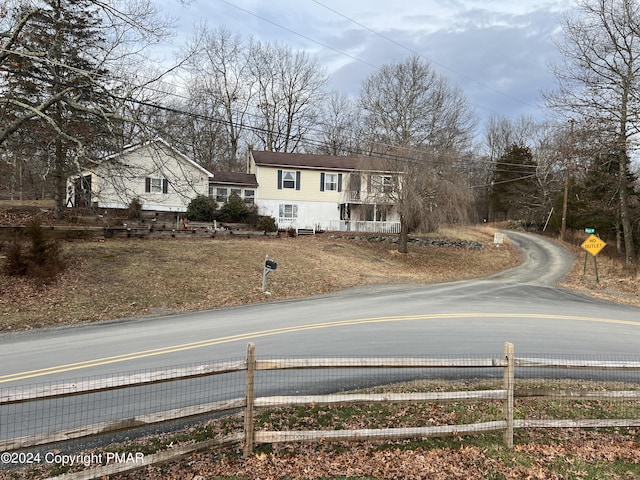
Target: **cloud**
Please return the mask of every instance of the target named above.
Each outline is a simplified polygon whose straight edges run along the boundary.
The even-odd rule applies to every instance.
[[[332,55],[335,66],[331,79],[331,87],[350,94],[357,90],[363,79],[374,71],[372,67],[400,61],[414,54],[419,55],[441,74],[460,85],[481,116],[496,114],[515,117],[526,113],[541,117],[540,92],[550,86],[554,80],[548,68],[549,63],[558,61],[558,53],[552,40],[562,16],[562,11],[536,9],[523,13],[498,12],[480,8],[470,8],[436,28],[432,27],[423,30],[412,28],[389,28],[378,31],[379,35],[357,27],[344,30],[328,37],[327,41],[336,48],[356,56],[358,60],[341,60]],[[436,14],[419,17],[420,21],[440,17]],[[447,2],[461,6],[465,2]],[[420,23],[415,17],[410,23]]]
[[[497,113],[512,117],[526,113],[542,116],[539,106],[540,91],[549,89],[554,83],[547,64],[558,62],[558,54],[552,40],[564,12],[571,8],[572,0],[519,0],[515,2],[500,0],[443,0],[390,2],[386,0],[273,0],[266,2],[259,0],[192,0],[188,6],[178,9],[182,19],[180,36],[187,38],[186,30],[196,21],[206,20],[211,28],[223,26],[244,36],[287,45],[294,49],[303,49],[315,55],[330,75],[329,88],[350,95],[357,95],[364,79],[382,65],[402,61],[415,53],[430,61],[438,72],[460,85],[481,116]],[[176,12],[177,0],[155,0],[168,10]]]

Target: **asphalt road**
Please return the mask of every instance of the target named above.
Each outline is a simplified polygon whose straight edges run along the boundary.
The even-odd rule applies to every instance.
[[[484,279],[427,286],[377,286],[356,288],[335,294],[296,300],[153,318],[130,319],[20,333],[0,335],[0,387],[39,382],[57,382],[82,377],[242,357],[249,341],[255,343],[258,355],[298,356],[439,354],[456,353],[500,354],[504,341],[514,342],[517,352],[580,354],[636,354],[640,346],[640,309],[593,299],[578,293],[555,288],[575,260],[568,252],[553,242],[537,236],[508,231],[507,237],[521,249],[524,261],[521,266]],[[284,270],[274,274],[287,275]]]
[[[0,335],[0,390],[74,382],[80,379],[191,364],[201,364],[244,357],[248,341],[255,343],[258,356],[359,356],[404,355],[433,356],[454,354],[467,355],[479,354],[501,357],[504,341],[515,343],[516,354],[598,355],[607,359],[614,355],[636,355],[640,344],[640,309],[597,300],[555,287],[569,269],[574,259],[568,252],[551,241],[537,236],[508,232],[508,238],[521,249],[524,260],[521,266],[484,279],[427,286],[369,286],[312,298],[152,318],[131,319],[19,333]],[[172,392],[148,387],[117,392],[76,403],[72,400],[35,407],[38,415],[19,406],[5,406],[0,412],[0,440],[116,419],[237,396],[242,391],[243,377],[239,374],[225,386],[195,382],[181,384]],[[315,388],[308,378],[296,384],[296,391]],[[341,379],[326,377],[316,383],[336,387]],[[214,398],[210,396],[214,390],[220,393]],[[278,270],[275,274],[286,275],[286,271]]]

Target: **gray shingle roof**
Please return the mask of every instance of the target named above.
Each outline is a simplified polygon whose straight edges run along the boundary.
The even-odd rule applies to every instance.
[[[256,178],[254,174],[241,173],[235,172],[229,172],[217,171],[213,173],[213,181],[210,183],[219,184],[223,184],[244,186],[257,188],[258,184]]]
[[[315,169],[350,171],[367,169],[362,167],[372,162],[373,158],[322,155],[293,153],[287,153],[264,151],[252,151],[253,158],[257,166],[272,166],[293,167]]]

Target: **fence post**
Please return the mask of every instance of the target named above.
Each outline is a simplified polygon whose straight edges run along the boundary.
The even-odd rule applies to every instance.
[[[244,418],[244,448],[243,455],[245,459],[252,454],[254,442],[254,414],[255,362],[255,345],[252,343],[248,343],[247,350],[245,384],[245,396],[246,402]]]
[[[514,399],[515,373],[514,344],[505,341],[504,348],[504,358],[506,362],[504,370],[504,388],[507,392],[507,395],[503,405],[504,415],[507,425],[504,434],[504,440],[506,445],[509,449],[513,448],[514,422]]]

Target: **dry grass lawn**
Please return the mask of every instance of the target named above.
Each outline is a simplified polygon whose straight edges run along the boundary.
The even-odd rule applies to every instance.
[[[484,248],[411,246],[409,255],[398,254],[393,244],[358,241],[326,233],[315,237],[187,240],[115,240],[65,243],[64,248],[70,267],[55,285],[43,286],[27,280],[0,275],[0,332],[103,320],[165,314],[303,297],[369,284],[426,284],[481,277],[517,265],[520,256],[508,243],[496,250],[491,229],[441,229],[433,237],[481,242]],[[414,478],[418,479],[481,478],[617,478],[639,478],[637,430],[620,433],[570,431],[520,438],[514,451],[505,451],[496,439],[463,439],[416,446],[412,444],[375,448],[367,444],[352,444],[342,450],[322,450],[329,447],[297,445],[279,452],[257,454],[247,459],[206,451],[169,464],[153,467],[120,477],[135,480],[142,478],[188,480],[210,478],[248,479],[279,478]],[[583,275],[584,254],[578,247],[569,246],[576,254],[575,265],[562,287],[579,290],[606,299],[640,305],[640,283],[637,276],[623,271],[617,262],[600,255],[598,259],[600,281],[596,283],[592,257]],[[262,267],[266,254],[278,262],[278,269],[268,277],[269,297],[261,292]],[[0,473],[0,478],[41,478],[49,474],[45,471],[24,470]]]
[[[359,241],[326,233],[314,237],[276,238],[181,240],[136,240],[130,239],[65,243],[64,250],[70,267],[54,285],[40,286],[28,280],[0,275],[0,331],[11,331],[67,324],[199,310],[323,294],[361,285],[410,283],[425,284],[480,277],[516,265],[518,254],[507,245],[499,249],[493,246],[493,233],[487,229],[442,229],[433,237],[482,242],[483,248],[411,246],[409,255],[398,254],[394,244]],[[278,269],[267,277],[270,296],[262,294],[262,267],[266,255],[278,262]]]
[[[582,292],[597,298],[636,306],[640,306],[640,272],[636,270],[626,270],[620,259],[601,254],[596,257],[598,274],[596,277],[596,263],[591,255],[587,255],[580,247],[568,245],[568,248],[572,250],[576,257],[573,267],[560,287]],[[587,261],[585,266],[585,255]]]

